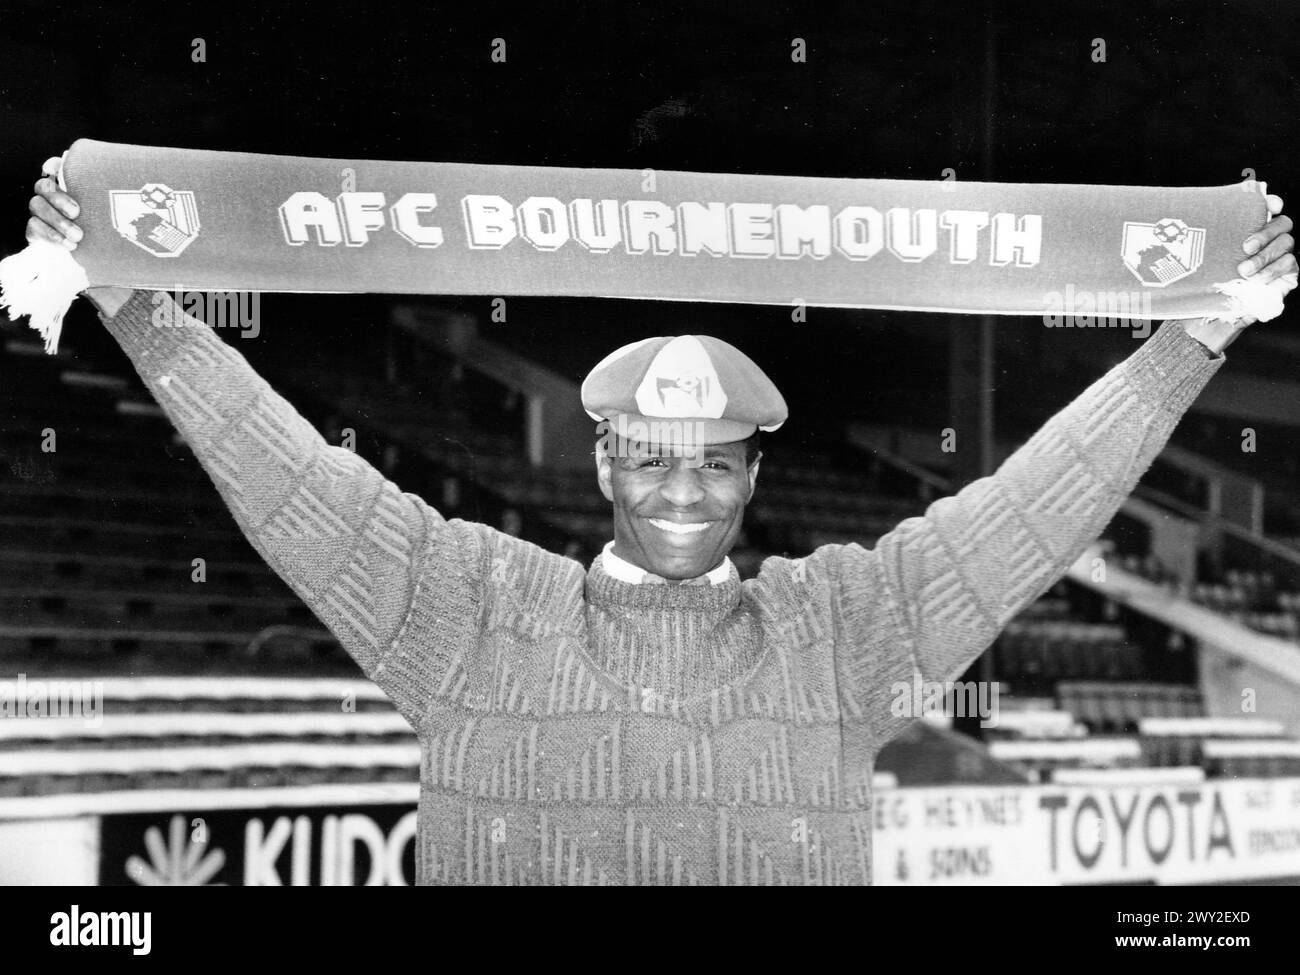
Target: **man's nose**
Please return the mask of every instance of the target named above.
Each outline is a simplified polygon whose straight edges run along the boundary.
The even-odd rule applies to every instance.
[[[674,464],[662,483],[661,493],[665,500],[677,508],[686,508],[698,503],[704,499],[705,493],[701,484],[699,467],[678,462]]]

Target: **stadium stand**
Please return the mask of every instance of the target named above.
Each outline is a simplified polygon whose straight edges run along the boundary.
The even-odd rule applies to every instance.
[[[1229,718],[1194,717],[1190,718],[1146,718],[1138,723],[1146,765],[1155,767],[1202,765],[1205,746],[1209,741],[1223,739],[1264,740],[1283,737],[1285,733],[1282,723],[1249,717]]]
[[[1133,768],[1141,764],[1142,752],[1138,739],[1127,737],[1118,738],[1088,737],[1071,740],[1002,740],[989,743],[990,754],[997,760],[1013,764],[1025,770],[1037,781],[1049,781],[1056,770],[1063,768]]]
[[[1210,775],[1237,778],[1300,776],[1300,742],[1292,739],[1271,739],[1259,741],[1251,739],[1206,740],[1202,747],[1202,761]]]
[[[1203,713],[1200,693],[1193,687],[1145,682],[1075,681],[1064,680],[1057,683],[1056,690],[1060,706],[1071,713],[1092,733],[1119,734],[1135,732],[1143,719],[1150,717],[1193,717]]]
[[[243,539],[207,479],[156,409],[141,408],[140,393],[125,376],[91,371],[95,367],[66,353],[48,358],[23,335],[5,339],[6,392],[0,446],[8,462],[0,472],[0,654],[17,669],[105,672],[258,671],[310,661],[336,673],[356,672],[302,603],[278,581]],[[57,398],[36,392],[61,387]]]

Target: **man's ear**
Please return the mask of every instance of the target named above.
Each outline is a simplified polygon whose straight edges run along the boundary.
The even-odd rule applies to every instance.
[[[597,472],[598,485],[603,495],[607,501],[613,502],[612,477],[611,461],[602,445],[598,444],[594,453]]]
[[[750,486],[749,493],[746,503],[748,504],[751,500],[755,491],[759,468],[762,456],[761,451],[749,467],[747,471]]]

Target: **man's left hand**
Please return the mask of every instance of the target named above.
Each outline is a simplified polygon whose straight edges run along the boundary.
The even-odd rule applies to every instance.
[[[1239,264],[1238,272],[1244,278],[1266,282],[1279,289],[1284,296],[1296,288],[1299,268],[1294,252],[1294,239],[1291,232],[1293,224],[1290,218],[1282,214],[1283,201],[1278,195],[1266,194],[1265,198],[1271,219],[1263,228],[1247,237],[1243,243],[1243,251],[1250,256]],[[1238,324],[1251,325],[1257,319],[1246,318]]]

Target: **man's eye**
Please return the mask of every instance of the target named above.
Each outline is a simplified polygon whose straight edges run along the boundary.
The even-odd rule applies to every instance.
[[[638,466],[638,468],[645,468],[653,466],[666,466],[662,458],[655,457],[643,460]]]
[[[727,471],[731,469],[728,463],[721,461],[710,461],[705,464],[706,467]]]

